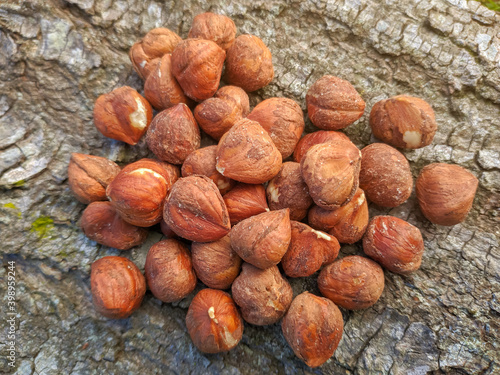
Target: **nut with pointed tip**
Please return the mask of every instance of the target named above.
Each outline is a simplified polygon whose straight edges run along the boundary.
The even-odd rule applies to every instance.
[[[243,220],[255,215],[270,211],[266,199],[266,191],[263,185],[258,185],[238,183],[234,188],[223,196],[224,201],[228,210],[231,223],[232,226]]]
[[[427,146],[432,142],[437,129],[434,112],[431,106],[425,101],[419,98],[404,95],[400,95],[388,99],[377,102],[372,108],[369,122],[374,136],[382,141],[395,147],[409,149],[415,149]]]
[[[294,152],[293,157],[296,162],[300,162],[305,154],[311,146],[318,144],[325,143],[338,140],[351,141],[344,133],[336,131],[329,131],[321,130],[315,132],[306,134],[300,139],[295,148]]]
[[[346,127],[359,119],[363,115],[365,107],[365,103],[359,94],[350,82],[334,76],[329,75],[325,75],[314,83],[307,92],[306,101],[308,111],[308,115],[314,125],[320,129],[329,130],[338,130]]]
[[[416,193],[420,208],[425,217],[434,224],[450,226],[463,222],[466,218],[472,206],[478,185],[478,179],[470,172],[464,168],[457,165],[453,165],[442,163],[436,163],[425,166],[422,170],[416,182]]]
[[[146,240],[148,232],[146,229],[138,227],[128,223],[121,218],[110,202],[103,202],[97,201],[91,203],[84,211],[82,215],[80,225],[85,235],[90,239],[100,244],[122,250],[127,250],[133,247],[141,244]]]
[[[288,208],[281,210],[267,212],[251,217],[240,222],[233,227],[231,231],[231,246],[236,253],[245,261],[259,268],[264,269],[271,267],[278,264],[286,252],[290,242],[291,236],[291,230]]]
[[[152,120],[153,114],[152,108],[148,101],[141,96],[137,91],[127,85],[116,89],[106,94],[100,95],[95,104],[93,114],[95,126],[104,136],[133,145],[137,143],[147,130]]]
[[[421,233],[418,228],[403,220],[392,216],[375,216],[370,222],[363,239],[363,250],[368,256],[376,261],[387,269],[395,273],[405,275],[415,271],[420,267],[424,250],[424,245]]]
[[[218,88],[224,62],[226,55],[225,51],[219,47],[216,43],[210,40],[196,39],[188,39],[180,42],[172,53],[172,72],[186,95],[196,101],[202,101],[211,97],[215,94]]]
[[[290,277],[304,277],[311,276],[323,266],[332,262],[337,258],[340,248],[340,244],[336,238],[326,233],[315,230],[307,225],[297,221],[291,221],[291,240],[286,253],[283,257],[281,261],[285,274]]]
[[[194,17],[191,28],[189,31],[188,38],[199,38],[213,41],[223,49],[227,50],[234,42],[236,34],[236,27],[234,23],[230,18],[223,15],[207,12],[198,15]]]
[[[244,326],[241,316],[233,300],[230,295],[220,290],[210,289],[203,289],[194,297],[189,307],[186,317],[186,325],[190,336],[195,346],[204,353],[216,353],[228,351],[234,348],[242,338]]]
[[[279,173],[269,182],[266,191],[270,209],[275,210],[286,208],[290,208],[290,219],[300,221],[307,215],[307,212],[313,201],[309,194],[307,186],[302,177],[300,164],[295,162],[284,162]]]
[[[148,72],[152,70],[150,65],[154,64],[153,60],[160,58],[166,54],[171,53],[179,42],[182,40],[176,33],[166,28],[156,28],[149,31],[143,38],[143,39],[133,45],[129,52],[129,56],[135,70],[142,79],[146,79],[148,75]]]
[[[169,227],[179,236],[192,241],[201,242],[213,242],[225,236],[231,229],[228,212],[224,202],[217,187],[213,181],[207,177],[199,175],[192,175],[178,180],[173,186],[164,207],[164,218]]]
[[[240,271],[242,260],[231,247],[230,242],[230,236],[228,234],[217,241],[206,243],[193,242],[191,247],[193,266],[198,277],[204,284],[211,288],[218,289],[228,289],[238,275]]]
[[[146,140],[149,148],[159,159],[174,164],[182,164],[188,155],[200,147],[201,138],[199,129],[195,120],[189,108],[183,102],[159,113],[153,120],[146,136]]]
[[[328,299],[316,296],[308,292],[304,292],[296,297],[292,302],[288,311],[282,321],[282,330],[285,338],[297,357],[304,361],[310,367],[318,367],[327,361],[334,353],[337,348],[342,336],[344,324],[342,314],[336,305]]]
[[[322,294],[336,304],[347,309],[355,310],[368,308],[376,303],[380,297],[384,289],[384,273],[381,267],[375,262],[369,259],[357,255],[345,257],[334,262],[323,269],[318,278],[318,285]]]
[[[290,99],[277,97],[267,99],[259,103],[246,118],[256,121],[268,132],[271,138],[282,155],[284,160],[292,154],[304,130],[305,124],[302,110],[298,103]]]
[[[317,205],[323,208],[333,210],[338,208],[348,203],[354,195],[358,187],[359,181],[359,173],[361,161],[361,152],[350,142],[339,140],[338,141],[314,145],[307,152],[301,161],[301,169],[304,180],[308,187],[310,196]]]
[[[242,270],[240,274],[234,282],[231,289],[233,298],[236,304],[240,307],[243,319],[249,323],[256,325],[267,325],[276,323],[281,319],[288,309],[293,299],[293,292],[291,287],[287,280],[281,274],[277,266],[273,266],[263,270],[256,267],[248,263],[243,263]]]
[[[309,210],[308,217],[308,221],[311,226],[319,230],[325,231],[337,238],[340,243],[352,244],[358,241],[363,237],[369,222],[369,216],[368,205],[363,191],[358,188],[352,199],[345,205],[335,210],[327,210],[315,205]]]
[[[124,257],[112,256],[106,256],[92,263],[90,279],[93,303],[96,311],[107,318],[116,319],[123,319],[129,317],[133,312],[139,308],[141,304],[146,291],[146,282],[144,277],[137,266],[131,261]]]
[[[74,194],[79,201],[86,204],[96,201],[102,201],[107,200],[106,193],[106,188],[113,179],[120,171],[120,167],[115,163],[107,158],[77,153],[72,153],[68,167],[68,179],[69,185]]]
[[[235,102],[237,107],[241,109],[242,113],[242,117],[246,117],[250,112],[250,107],[248,94],[241,88],[237,86],[228,85],[220,88],[214,96],[218,98],[223,99],[227,101],[231,101]]]
[[[147,255],[145,265],[145,273],[148,286],[155,297],[164,302],[173,302],[181,300],[190,294],[196,288],[197,278],[192,266],[191,255],[184,244],[174,239],[167,239],[154,244],[150,249]]]
[[[257,122],[246,119],[242,119],[235,124],[228,132],[223,135],[219,142],[217,150],[217,163],[216,168],[221,174],[234,180],[251,184],[258,184],[266,182],[278,174],[282,164],[282,158],[280,153],[267,133]]]
[[[274,72],[271,52],[261,39],[256,36],[245,34],[237,37],[231,47],[227,50],[226,69],[224,79],[227,83],[240,87],[248,92],[255,91],[265,86],[271,82],[274,76]]]

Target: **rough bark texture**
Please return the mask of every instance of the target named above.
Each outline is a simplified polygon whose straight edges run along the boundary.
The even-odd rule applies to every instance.
[[[500,25],[500,16],[471,0],[374,0],[290,1],[256,0],[228,1],[71,0],[0,1],[0,238],[4,261],[17,261],[17,374],[255,374],[496,374],[500,373],[500,249],[498,236],[500,191]],[[433,144],[425,148],[406,152],[414,177],[429,162],[452,162],[470,169],[481,181],[473,207],[465,223],[451,227],[432,226],[419,212],[414,195],[401,207],[383,212],[371,207],[371,216],[388,213],[405,219],[422,229],[426,247],[421,269],[406,278],[386,272],[386,289],[377,305],[361,312],[344,312],[345,332],[335,356],[320,368],[311,370],[295,357],[283,337],[279,324],[266,327],[246,326],[242,342],[229,353],[205,356],[192,345],[184,321],[190,298],[176,304],[161,304],[148,292],[141,308],[125,321],[108,320],[96,314],[91,304],[89,272],[91,262],[105,255],[125,255],[143,267],[148,248],[162,236],[153,232],[145,245],[124,254],[86,240],[77,223],[85,206],[73,197],[67,185],[67,167],[71,152],[90,153],[126,163],[149,155],[144,140],[134,147],[102,137],[92,123],[92,105],[99,95],[126,84],[142,91],[142,84],[126,55],[131,45],[153,27],[165,26],[186,37],[194,15],[207,10],[223,13],[235,20],[239,33],[254,33],[272,50],[276,76],[269,86],[251,95],[252,105],[271,96],[286,96],[299,102],[305,111],[305,95],[311,84],[326,73],[351,81],[368,105],[364,117],[345,131],[360,148],[372,141],[367,119],[374,102],[399,94],[418,96],[432,103],[439,126]],[[318,294],[315,277],[305,280],[291,280],[295,296],[306,289]],[[0,268],[2,311],[7,308],[7,269]],[[0,342],[4,343],[8,325],[2,312]],[[342,254],[360,254],[360,246],[343,246]],[[12,372],[2,351],[0,371]]]

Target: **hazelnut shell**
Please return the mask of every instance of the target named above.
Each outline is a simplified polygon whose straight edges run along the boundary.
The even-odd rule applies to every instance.
[[[191,28],[189,31],[188,38],[198,38],[215,41],[223,50],[227,50],[234,42],[236,34],[236,27],[234,23],[230,18],[223,15],[207,12],[198,15],[194,17]]]
[[[295,148],[293,156],[294,160],[295,161],[300,163],[303,157],[310,147],[317,144],[325,143],[333,141],[342,140],[350,142],[350,139],[344,133],[336,131],[329,131],[321,130],[315,132],[306,134],[300,139]]]
[[[270,211],[266,199],[266,191],[263,185],[259,185],[238,183],[234,188],[223,196],[224,201],[228,210],[231,223],[232,226],[243,220],[255,215]]]

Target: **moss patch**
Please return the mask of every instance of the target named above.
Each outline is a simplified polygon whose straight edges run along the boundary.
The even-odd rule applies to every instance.
[[[7,203],[2,205],[4,206],[2,207],[17,211],[16,213],[18,218],[21,218],[22,216],[20,209],[13,203]]]
[[[500,1],[494,0],[477,0],[480,2],[485,6],[492,10],[500,12]]]
[[[47,238],[50,234],[54,227],[54,223],[53,219],[47,216],[41,216],[38,218],[32,223],[30,231],[38,234],[39,238]]]

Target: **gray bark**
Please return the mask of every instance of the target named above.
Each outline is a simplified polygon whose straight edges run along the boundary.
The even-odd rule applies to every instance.
[[[4,262],[15,260],[17,269],[17,374],[268,374],[498,374],[500,370],[500,260],[499,233],[500,171],[500,16],[471,0],[351,0],[313,1],[255,0],[227,1],[75,0],[36,0],[21,2],[9,0],[0,2],[0,236]],[[439,127],[432,146],[406,153],[415,177],[424,165],[436,161],[459,164],[471,170],[481,181],[472,211],[465,223],[449,228],[432,225],[421,215],[414,197],[400,207],[382,212],[371,206],[371,216],[383,212],[403,218],[422,228],[426,249],[421,269],[406,278],[386,272],[386,288],[378,304],[364,311],[344,312],[345,328],[343,339],[332,360],[313,371],[296,358],[284,340],[279,325],[257,327],[246,324],[243,342],[229,354],[204,355],[193,347],[183,322],[190,298],[175,304],[161,304],[148,293],[140,310],[124,321],[107,320],[93,312],[88,271],[93,260],[112,253],[127,256],[143,266],[148,247],[162,236],[153,232],[145,245],[124,254],[86,240],[76,224],[84,208],[72,195],[67,184],[67,166],[71,151],[105,156],[124,164],[149,154],[144,142],[132,147],[102,137],[92,124],[92,107],[97,96],[127,83],[141,90],[143,85],[132,69],[126,53],[132,44],[152,27],[165,26],[186,37],[193,16],[207,10],[223,13],[234,19],[240,33],[252,33],[262,38],[272,51],[276,74],[272,84],[252,95],[253,106],[264,97],[285,96],[297,100],[305,110],[304,96],[309,86],[324,74],[334,74],[352,82],[367,103],[365,117],[345,130],[360,148],[373,141],[368,124],[369,109],[378,100],[404,93],[424,98],[434,106]],[[315,278],[291,281],[296,295],[306,289],[317,293]],[[2,309],[7,310],[7,268],[0,268]],[[0,371],[12,371],[1,346]],[[343,246],[342,255],[362,252],[360,246]],[[2,313],[0,342],[4,343],[8,326]]]

